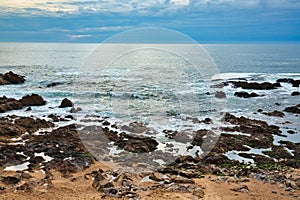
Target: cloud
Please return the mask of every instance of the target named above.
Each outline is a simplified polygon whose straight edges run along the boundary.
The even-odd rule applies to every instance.
[[[85,38],[91,37],[93,35],[71,35],[70,38],[71,40],[75,40]]]

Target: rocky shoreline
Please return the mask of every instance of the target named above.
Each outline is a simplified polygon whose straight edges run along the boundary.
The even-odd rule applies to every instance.
[[[190,149],[200,146],[205,156],[197,155],[193,156],[175,156],[167,152],[162,152],[159,148],[160,143],[154,136],[156,132],[143,123],[133,122],[127,125],[113,124],[105,118],[97,116],[86,116],[78,123],[73,113],[82,111],[79,107],[75,110],[73,102],[65,98],[57,108],[71,108],[70,113],[64,116],[59,116],[53,114],[39,118],[33,116],[25,117],[10,115],[8,111],[25,108],[29,113],[32,106],[45,106],[47,102],[39,94],[30,94],[19,99],[9,98],[4,96],[0,98],[0,113],[8,112],[6,116],[0,117],[0,196],[25,193],[29,194],[38,191],[46,192],[56,187],[57,175],[67,183],[76,182],[78,178],[100,195],[95,198],[106,198],[147,199],[146,193],[150,195],[167,193],[186,194],[191,198],[198,199],[205,198],[209,195],[205,187],[199,183],[203,179],[220,184],[237,184],[229,189],[236,194],[248,195],[253,191],[246,185],[256,181],[273,185],[280,188],[270,195],[300,199],[300,143],[295,143],[291,141],[280,141],[275,146],[274,141],[276,136],[287,137],[278,126],[270,124],[266,121],[225,113],[222,121],[221,134],[217,135],[213,130],[203,129],[188,133],[181,133],[174,130],[164,130],[162,134],[169,140],[184,143],[190,140],[191,144]],[[295,87],[299,87],[299,80],[287,79],[278,79],[276,83],[261,83],[242,81],[230,81],[216,87],[231,87],[258,90],[270,90],[281,87],[280,83],[288,83]],[[299,118],[300,104],[271,112],[257,111],[267,116],[283,118],[287,115],[293,115]],[[11,72],[0,75],[0,84],[22,84],[25,80],[23,76]],[[254,98],[262,96],[253,92],[236,92],[234,96],[244,98]],[[206,118],[204,119],[191,119],[195,123],[210,125],[215,119]],[[241,162],[227,157],[233,151],[237,156],[253,162]],[[168,163],[151,166],[154,159],[159,160],[168,158],[173,161]],[[112,157],[110,153],[112,147],[121,151]],[[103,162],[108,163],[109,167],[96,168]],[[299,134],[299,130],[290,129],[289,134]],[[216,95],[216,98],[226,98],[226,93]],[[166,143],[166,148],[177,148],[171,143]],[[134,156],[139,154],[145,155],[142,159]],[[145,169],[139,172],[127,169]],[[67,125],[60,125],[59,122],[68,122]],[[254,149],[260,149],[261,153],[255,153]],[[213,149],[210,144],[206,141],[213,141]],[[84,125],[91,122],[97,125]],[[41,173],[38,178],[35,173]]]

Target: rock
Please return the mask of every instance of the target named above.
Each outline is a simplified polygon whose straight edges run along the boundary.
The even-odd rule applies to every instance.
[[[54,126],[54,124],[43,119],[36,119],[28,117],[21,117],[17,119],[15,119],[15,124],[26,129],[27,132],[32,133],[40,129],[41,128],[50,128]]]
[[[179,176],[174,178],[171,180],[175,183],[189,184],[193,184],[196,182],[193,180],[188,178],[184,178],[184,177]]]
[[[216,91],[215,96],[217,98],[226,98],[226,93],[222,91]]]
[[[46,86],[47,88],[52,87],[53,87],[63,84],[60,82],[55,82],[51,83]]]
[[[235,92],[234,95],[235,96],[243,98],[245,98],[258,97],[262,95],[259,95],[253,92],[252,93],[244,92]]]
[[[247,185],[241,185],[243,186],[238,186],[231,188],[232,191],[239,192],[248,193],[249,191],[249,189]]]
[[[153,173],[152,173],[149,178],[155,181],[163,181],[164,179],[162,174],[157,172]]]
[[[64,98],[61,103],[59,107],[60,108],[73,107],[74,106],[73,102],[66,98]]]
[[[33,95],[29,95],[22,97],[22,99],[20,101],[23,106],[41,106],[46,104],[46,103],[42,97],[40,95],[36,94],[31,94]]]
[[[82,111],[82,108],[79,107],[75,109],[73,106],[70,111],[70,113],[76,113]]]
[[[292,92],[291,96],[299,96],[300,94],[300,92],[296,91],[294,92]]]
[[[276,110],[272,112],[263,112],[261,113],[268,116],[281,117],[282,118],[286,115],[284,113]]]
[[[292,130],[288,130],[287,133],[291,134],[295,134],[296,132]]]
[[[267,90],[276,89],[281,86],[279,82],[275,83],[263,82],[265,83],[250,82],[250,83],[242,81],[237,82],[233,81],[229,82],[231,83],[235,86],[233,87],[240,87],[244,89],[248,89],[263,90]]]
[[[0,113],[3,113],[10,110],[15,110],[20,109],[22,108],[22,104],[17,100],[13,98],[8,98],[5,96],[1,97],[0,98]]]
[[[2,182],[7,185],[13,185],[17,184],[20,180],[19,178],[12,176],[7,176],[2,178]]]
[[[48,118],[50,118],[54,121],[52,122],[59,122],[60,121],[59,117],[53,114],[48,115]]]
[[[32,109],[33,108],[29,107],[24,111],[28,112],[26,111],[31,111]]]
[[[9,84],[19,84],[24,83],[25,79],[23,78],[25,77],[14,73],[11,70],[10,72],[3,74],[5,75],[1,74],[0,75],[0,85]]]
[[[283,111],[287,112],[299,114],[300,112],[299,105],[295,106],[293,106],[285,108],[285,110]]]
[[[114,144],[116,145],[120,148],[130,152],[139,153],[143,153],[150,152],[154,151],[157,147],[158,143],[156,140],[149,137],[139,137],[133,136],[126,134],[121,134],[119,140]]]
[[[281,78],[283,79],[279,79],[275,82],[281,83],[280,82],[288,83],[292,84],[293,87],[299,87],[300,83],[300,80],[296,80],[289,78]]]

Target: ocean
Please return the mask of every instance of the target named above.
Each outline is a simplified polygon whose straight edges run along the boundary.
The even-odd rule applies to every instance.
[[[286,107],[299,104],[299,96],[291,96],[292,92],[300,90],[287,83],[282,83],[282,87],[274,90],[260,90],[255,92],[264,96],[255,98],[244,99],[233,96],[235,91],[242,91],[253,92],[253,90],[244,90],[227,86],[223,88],[212,89],[212,85],[231,80],[244,80],[260,82],[275,82],[280,78],[287,78],[300,79],[300,44],[211,44],[201,45],[201,55],[196,54],[197,50],[181,44],[171,45],[155,45],[145,49],[143,44],[138,48],[127,52],[121,56],[114,58],[115,53],[123,45],[117,44],[110,44],[99,48],[98,44],[33,43],[32,43],[0,43],[0,73],[11,71],[25,76],[26,82],[21,85],[9,85],[1,86],[0,95],[19,99],[23,96],[33,93],[41,95],[47,102],[46,106],[38,107],[32,107],[32,111],[17,110],[0,114],[0,116],[11,115],[46,117],[50,114],[68,115],[70,108],[62,109],[58,107],[63,98],[70,98],[76,106],[84,110],[73,115],[78,119],[88,115],[98,115],[120,124],[126,124],[136,121],[145,123],[156,131],[158,135],[164,130],[196,130],[210,128],[211,125],[197,124],[188,119],[196,118],[203,119],[208,117],[214,119],[227,112],[240,116],[264,120],[271,124],[279,126],[286,137],[275,136],[275,145],[280,140],[289,140],[295,142],[300,142],[300,120],[296,115],[288,114],[283,118],[270,117],[257,112],[258,108],[268,112],[276,110],[282,111]],[[226,93],[227,99],[216,99],[212,93],[221,89]],[[164,46],[179,50],[184,56],[179,55],[170,51],[164,51]],[[197,62],[201,62],[200,66],[195,66],[186,58],[198,59]],[[286,132],[291,129],[295,130],[298,134],[290,134]],[[47,87],[47,85],[55,82],[59,84],[54,87]],[[286,125],[285,121],[293,122]],[[159,136],[163,140],[163,135]]]

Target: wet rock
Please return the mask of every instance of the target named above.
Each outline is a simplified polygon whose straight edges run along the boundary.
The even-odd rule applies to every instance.
[[[60,82],[55,82],[51,83],[46,86],[47,88],[52,87],[53,87],[63,84]]]
[[[8,138],[12,137],[16,137],[21,135],[25,133],[26,131],[27,130],[23,127],[16,125],[18,124],[11,123],[13,122],[9,120],[4,118],[1,118],[0,121],[0,132],[2,136],[7,136]]]
[[[122,134],[119,139],[115,144],[120,148],[130,152],[139,153],[143,153],[150,152],[154,151],[157,147],[158,143],[156,140],[149,137],[139,137],[133,136],[126,134]]]
[[[64,98],[61,103],[59,107],[60,108],[73,107],[74,106],[73,102],[66,98]]]
[[[263,112],[261,113],[268,116],[281,117],[282,118],[286,115],[284,113],[276,110],[272,112]]]
[[[57,115],[51,114],[47,116],[49,117],[48,118],[52,119],[54,123],[55,122],[59,122],[60,120],[60,119]]]
[[[271,151],[263,151],[263,153],[269,156],[277,159],[284,158],[291,159],[293,156],[282,146],[274,146],[276,145],[272,146]]]
[[[294,92],[293,93],[292,91],[291,96],[299,96],[300,94],[300,92],[296,91]]]
[[[231,81],[230,84],[231,82],[234,86],[235,87],[239,87],[245,89],[250,89],[261,90],[265,90],[278,89],[276,88],[281,87],[280,83],[275,83],[263,82],[265,83],[249,82],[251,83],[241,81],[237,82]]]
[[[54,124],[45,120],[41,119],[36,119],[28,117],[21,117],[17,119],[15,119],[15,124],[26,129],[27,132],[32,133],[40,129],[41,128],[50,128],[54,126]]]
[[[32,110],[31,106],[30,108],[29,106],[25,111],[27,112]]]
[[[5,75],[1,74],[0,75],[0,85],[9,84],[19,84],[24,83],[25,79],[23,78],[25,77],[14,73],[11,70],[10,72],[3,74]]]
[[[226,82],[222,83],[221,83],[209,86],[212,88],[224,88],[222,87],[227,86],[230,84]]]
[[[82,108],[79,107],[77,108],[72,107],[70,111],[70,113],[76,113],[82,111]]]
[[[226,93],[222,91],[216,91],[215,96],[217,98],[226,98]]]
[[[296,80],[289,78],[281,78],[283,79],[279,79],[275,82],[281,83],[280,82],[288,83],[292,84],[293,87],[299,87],[300,83],[300,80]]]
[[[262,95],[259,95],[253,92],[252,93],[244,92],[235,92],[234,95],[235,96],[243,98],[245,98],[258,97]]]
[[[240,185],[242,186],[238,186],[231,188],[232,191],[239,192],[248,193],[249,191],[249,189],[247,185]]]
[[[5,96],[1,97],[0,98],[0,113],[3,113],[7,111],[21,109],[23,107],[21,103],[17,100],[13,98],[8,98]]]
[[[300,104],[298,105],[285,108],[284,112],[285,111],[286,112],[299,114],[300,113],[300,109],[299,106],[300,108]]]
[[[46,104],[46,102],[40,95],[36,94],[31,94],[33,95],[29,95],[22,97],[22,99],[20,101],[23,106],[41,106]]]
[[[287,133],[292,134],[296,134],[296,132],[292,130],[288,130]]]
[[[151,129],[144,124],[145,123],[139,122],[132,122],[127,125],[129,126],[125,125],[120,128],[124,131],[130,132],[133,133],[140,133],[153,134],[154,132],[155,131]]]

